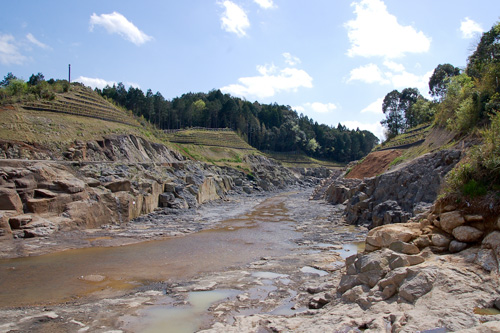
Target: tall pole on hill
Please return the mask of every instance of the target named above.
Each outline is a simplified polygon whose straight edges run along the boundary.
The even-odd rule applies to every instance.
[[[69,64],[69,69],[68,78],[68,82],[71,83],[71,64]]]

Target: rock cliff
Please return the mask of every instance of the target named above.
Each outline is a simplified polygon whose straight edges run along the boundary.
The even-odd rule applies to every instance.
[[[371,228],[386,224],[407,222],[410,218],[423,212],[436,200],[445,176],[461,158],[461,152],[457,150],[442,150],[437,152],[424,155],[407,163],[401,165],[394,169],[375,177],[360,179],[348,179],[340,177],[334,180],[325,191],[324,199],[333,204],[346,204],[345,214],[347,223],[361,225]]]
[[[121,224],[159,209],[165,211],[194,208],[206,202],[223,199],[229,193],[250,194],[263,191],[274,191],[301,182],[307,176],[301,176],[262,156],[250,155],[245,157],[245,161],[251,168],[250,172],[228,167],[223,167],[187,160],[180,154],[161,145],[130,135],[108,136],[100,141],[81,142],[77,141],[66,151],[59,153],[16,143],[4,144],[0,153],[5,157],[28,158],[27,160],[4,160],[0,165],[0,234],[7,236],[12,235],[17,238],[44,236],[65,228],[95,228],[104,225]],[[316,173],[326,176],[329,172],[325,169]],[[45,160],[55,156],[61,161]]]

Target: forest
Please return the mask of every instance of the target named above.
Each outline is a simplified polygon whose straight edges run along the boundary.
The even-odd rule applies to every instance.
[[[340,124],[334,127],[318,123],[304,115],[299,115],[289,106],[275,104],[261,104],[257,102],[251,102],[223,93],[219,90],[213,90],[208,93],[187,93],[168,101],[158,91],[154,95],[150,89],[145,93],[139,88],[131,87],[127,90],[122,83],[118,84],[95,90],[104,97],[131,111],[137,116],[143,118],[161,129],[180,129],[194,127],[217,128],[230,128],[237,132],[248,143],[259,150],[281,152],[303,152],[308,156],[341,162],[356,160],[368,154],[378,142],[378,138],[369,131],[351,130]]]

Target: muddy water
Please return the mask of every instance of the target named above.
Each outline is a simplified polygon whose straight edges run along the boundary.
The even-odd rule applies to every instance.
[[[263,256],[284,254],[297,246],[292,241],[301,235],[294,230],[294,221],[288,214],[284,204],[286,196],[282,195],[268,199],[249,213],[224,222],[217,228],[182,237],[118,247],[71,250],[43,256],[4,260],[0,260],[0,307],[8,307],[28,305],[41,305],[69,301],[86,296],[95,295],[103,297],[157,281],[163,281],[188,278],[204,272],[219,271],[229,267],[249,263]]]

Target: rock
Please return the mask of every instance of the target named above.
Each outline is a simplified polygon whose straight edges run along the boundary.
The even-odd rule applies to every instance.
[[[483,239],[482,244],[483,247],[492,249],[497,250],[497,254],[500,249],[500,233],[499,231],[495,231],[490,233]]]
[[[410,254],[410,255],[414,254],[418,254],[420,251],[418,247],[412,244],[411,244],[401,241],[398,240],[390,244],[389,249],[393,250],[393,251],[405,254]]]
[[[499,268],[499,267],[497,259],[492,249],[480,249],[477,253],[476,257],[474,262],[479,265],[484,269],[487,271],[492,272],[497,272],[498,274]]]
[[[319,309],[323,307],[327,304],[332,300],[332,296],[328,293],[323,293],[317,296],[316,296],[310,300],[308,307],[311,309]]]
[[[476,242],[480,240],[483,235],[483,232],[471,226],[459,226],[455,228],[454,228],[452,233],[455,238],[459,241],[464,242]]]
[[[412,223],[405,223],[403,224],[385,225],[372,229],[368,234],[366,239],[366,243],[376,248],[386,248],[390,246],[393,242],[400,241],[408,243],[422,234],[418,224]]]
[[[54,183],[58,186],[64,191],[71,194],[81,192],[85,190],[86,183],[83,181],[76,178],[73,178],[69,179],[59,179],[54,181]]]
[[[345,302],[355,302],[363,296],[366,290],[367,292],[369,289],[360,285],[358,285],[347,291],[342,295],[342,300]]]
[[[58,196],[58,194],[51,191],[47,189],[36,189],[35,188],[34,193],[35,198],[54,198]]]
[[[432,245],[433,245],[437,247],[444,247],[448,248],[450,243],[452,239],[448,236],[440,233],[434,233],[436,234],[432,234],[431,239]]]
[[[423,249],[431,245],[431,241],[428,235],[424,235],[420,236],[413,241],[413,244],[417,246],[419,249]]]
[[[113,182],[112,182],[105,185],[106,189],[107,188],[113,192],[113,193],[123,191],[129,192],[131,189],[131,184],[129,180],[121,180]]]
[[[338,287],[337,288],[337,292],[341,293],[341,294],[354,287],[363,283],[358,279],[359,278],[355,275],[343,275],[340,282]]]
[[[38,199],[32,198],[33,199],[28,199],[26,203],[28,211],[32,213],[39,214],[48,213],[49,211],[49,207],[50,203],[54,201],[54,198],[42,198]]]
[[[500,310],[500,297],[497,297],[494,302],[494,306],[498,309]]]
[[[469,223],[478,222],[483,222],[484,220],[483,216],[481,215],[477,215],[477,214],[475,215],[465,215],[464,217],[465,221]]]
[[[452,253],[457,253],[467,248],[467,243],[461,242],[456,240],[452,240],[449,245],[449,252]]]
[[[11,210],[16,211],[20,214],[23,210],[23,205],[21,200],[16,190],[2,187],[4,188],[0,188],[0,210]]]
[[[457,227],[462,225],[465,224],[465,220],[462,216],[461,212],[457,211],[450,211],[452,212],[448,212],[440,214],[440,228],[447,232],[451,234],[453,230]]]
[[[11,229],[20,229],[25,226],[33,220],[33,216],[29,214],[24,214],[22,215],[18,215],[10,218],[9,220],[9,224]]]
[[[433,287],[433,284],[436,278],[438,267],[427,267],[420,270],[413,270],[409,269],[409,274],[411,277],[406,280],[399,288],[399,296],[404,299],[411,303],[415,302],[417,299],[431,291]]]

